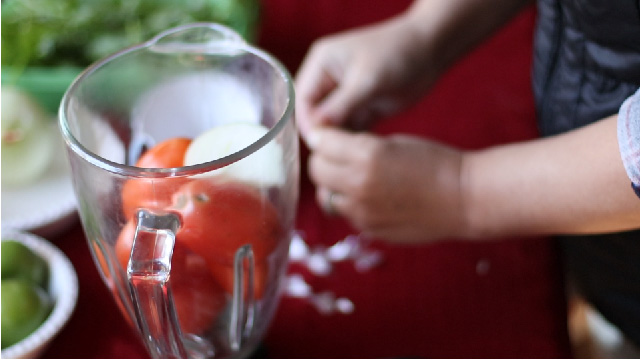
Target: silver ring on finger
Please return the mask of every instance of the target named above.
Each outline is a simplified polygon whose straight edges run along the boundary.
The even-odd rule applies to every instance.
[[[335,198],[338,194],[337,193],[333,191],[329,191],[329,194],[324,204],[324,209],[327,214],[331,216],[334,216],[338,214],[336,210],[334,202]]]

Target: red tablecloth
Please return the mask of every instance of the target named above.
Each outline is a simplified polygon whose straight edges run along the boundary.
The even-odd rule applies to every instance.
[[[381,133],[400,132],[419,133],[466,148],[477,148],[507,141],[516,141],[536,136],[535,117],[529,82],[532,35],[535,12],[530,8],[495,37],[457,65],[441,82],[425,101],[392,121],[383,122],[375,130]],[[138,338],[123,319],[94,267],[82,230],[77,222],[70,229],[50,240],[66,253],[77,270],[80,286],[78,302],[74,315],[43,356],[47,358],[140,358],[149,357]],[[383,19],[406,8],[410,1],[275,0],[263,3],[262,28],[259,45],[279,58],[294,73],[312,40],[324,34]],[[338,355],[340,351],[305,352],[306,341],[314,341],[304,334],[286,333],[290,330],[299,331],[288,314],[287,309],[300,311],[300,304],[286,300],[280,308],[276,322],[278,326],[268,338],[267,355],[312,357]],[[309,234],[312,242],[339,240],[352,230],[340,220],[324,218],[314,201],[313,189],[303,170],[303,176],[298,227]],[[530,250],[539,252],[541,258],[552,253],[549,246],[540,244],[545,239],[533,239],[530,248],[502,248],[505,257],[516,256]],[[454,342],[442,345],[451,352],[432,352],[437,357],[477,357],[470,347],[465,353],[463,345]],[[475,319],[454,318],[460,328],[473,326],[475,321],[492,321],[477,315]],[[431,249],[444,257],[453,252],[452,247],[465,247],[454,243]],[[363,357],[402,356],[400,352],[361,352]],[[539,353],[555,357],[563,357],[568,352],[541,349]],[[358,356],[358,348],[344,348],[343,357]],[[496,294],[497,306],[509,306],[507,297]],[[519,338],[525,338],[528,332],[535,336],[536,328],[511,330],[524,332]],[[348,330],[352,325],[333,320],[330,326],[345,326]],[[561,305],[552,311],[560,318],[564,310]],[[505,352],[495,349],[486,353],[498,357]],[[558,343],[566,342],[566,334],[559,331]],[[537,276],[552,278],[556,275],[545,271]],[[517,352],[517,346],[504,343],[505,348]],[[483,300],[489,309],[493,299],[489,296]],[[395,279],[382,276],[380,280],[391,284]],[[539,357],[524,351],[520,356]],[[396,263],[396,271],[402,271],[402,263]],[[331,334],[323,334],[323,340],[331,340]],[[426,324],[432,327],[454,325],[443,324]],[[407,348],[406,356],[417,356]],[[376,326],[375,320],[362,325]],[[560,299],[551,306],[562,304]],[[495,323],[497,327],[510,325]],[[557,269],[552,264],[546,269]],[[550,289],[557,285],[553,280]],[[370,349],[378,349],[373,343]],[[413,250],[399,250],[407,253]]]

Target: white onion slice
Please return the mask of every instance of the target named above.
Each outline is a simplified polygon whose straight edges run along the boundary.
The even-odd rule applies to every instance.
[[[195,138],[187,149],[184,162],[186,166],[200,164],[227,156],[243,149],[267,134],[268,129],[262,125],[251,123],[231,123],[212,128]],[[253,184],[261,187],[282,186],[285,181],[285,175],[283,163],[283,151],[281,145],[273,140],[244,159],[223,168],[213,171],[214,174],[223,174],[237,180]]]

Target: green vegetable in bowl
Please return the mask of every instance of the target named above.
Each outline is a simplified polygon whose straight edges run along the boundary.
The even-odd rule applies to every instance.
[[[20,68],[31,66],[75,66],[84,67],[97,60],[128,46],[145,41],[167,29],[182,24],[197,22],[217,22],[233,28],[251,42],[257,26],[259,0],[191,0],[187,1],[159,0],[3,0],[1,16],[2,65]]]
[[[40,287],[30,282],[18,278],[13,279],[3,279],[1,283],[1,334],[1,346],[3,349],[20,341],[35,331],[46,319],[50,313],[52,308],[52,301],[49,295]]]
[[[1,95],[2,110],[1,115],[1,163],[2,171],[1,175],[2,185],[17,186],[25,185],[38,179],[48,167],[53,154],[55,140],[51,122],[47,120],[48,116],[38,103],[31,98],[31,96],[17,88],[9,86],[2,86]]]
[[[1,243],[1,312],[1,345],[3,349],[24,339],[42,325],[49,315],[53,307],[53,300],[47,290],[49,282],[50,270],[45,259],[21,242],[9,239],[4,239]]]
[[[18,278],[34,284],[44,289],[48,287],[49,273],[48,266],[44,259],[39,256],[28,247],[22,243],[14,240],[3,240],[1,244],[1,280],[14,278]]]

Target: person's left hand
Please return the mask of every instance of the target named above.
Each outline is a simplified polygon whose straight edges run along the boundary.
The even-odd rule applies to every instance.
[[[460,183],[461,179],[462,152],[438,143],[415,137],[400,135],[381,137],[369,134],[349,132],[335,128],[324,127],[315,129],[310,139],[312,151],[309,161],[309,174],[316,187],[316,199],[327,213],[343,216],[365,235],[391,241],[408,243],[464,235],[467,228]]]

